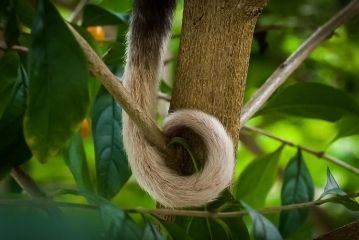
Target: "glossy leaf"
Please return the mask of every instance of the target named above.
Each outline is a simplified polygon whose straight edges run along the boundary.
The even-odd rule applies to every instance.
[[[253,232],[254,240],[280,240],[283,238],[282,237],[274,225],[267,219],[264,216],[257,212],[247,204],[243,202],[241,202],[242,206],[247,210],[250,217],[253,223]]]
[[[312,179],[305,163],[300,148],[297,153],[289,162],[284,171],[283,184],[281,192],[281,197],[282,205],[286,205],[306,202],[313,201],[314,195],[314,188]],[[279,229],[283,237],[286,237],[290,235],[295,232],[298,228],[302,226],[306,219],[308,215],[308,209],[295,209],[287,211],[282,211],[280,215],[280,220]]]
[[[330,169],[328,167],[327,172],[327,182],[324,191],[320,197],[321,198],[325,196],[330,194],[334,194],[340,196],[344,196],[348,195],[341,189],[340,188],[338,184],[331,173]]]
[[[227,218],[221,219],[204,218],[184,217],[176,217],[176,223],[182,227],[191,238],[195,240],[208,239],[221,239],[225,240],[227,239],[236,240],[234,239],[243,240],[250,239],[248,231],[243,221],[242,217]],[[234,198],[228,190],[225,190],[219,197],[216,201],[210,203],[205,207],[198,209],[200,210],[214,212],[239,211],[242,210],[241,206]]]
[[[26,84],[27,78],[26,73],[22,66],[18,65],[18,74],[12,90],[12,94],[11,98],[6,105],[6,107],[0,120],[0,175],[2,175],[13,167],[19,165],[23,163],[31,158],[31,153],[25,141],[23,134],[23,116],[26,109],[26,99],[27,91]]]
[[[156,228],[151,223],[147,223],[143,232],[143,236],[142,236],[141,240],[162,240],[164,239],[160,234]]]
[[[26,140],[32,151],[35,157],[41,161],[45,161],[48,157],[56,154],[65,143],[73,134],[78,128],[87,111],[89,98],[87,85],[88,75],[87,62],[81,49],[59,14],[50,1],[44,0],[40,0],[38,6],[36,17],[32,33],[32,42],[28,58],[29,80],[29,93],[28,108],[25,117],[24,123]]]
[[[103,88],[102,88],[99,93],[96,100],[93,112],[92,123],[96,160],[96,169],[97,173],[98,189],[101,195],[107,198],[112,198],[121,188],[127,181],[131,175],[131,172],[128,163],[126,154],[124,150],[122,139],[122,122],[121,109],[110,94]]]
[[[359,115],[359,105],[348,95],[343,91],[323,84],[315,83],[298,83],[290,86],[273,96],[267,104],[262,108],[258,114],[271,114],[275,113],[286,114],[300,117],[320,119],[328,121],[336,121],[343,117],[344,115],[351,114]]]
[[[91,180],[87,163],[86,154],[85,154],[83,142],[80,133],[75,133],[68,143],[64,151],[64,159],[69,169],[70,169],[79,189],[83,191],[92,191],[93,189]]]
[[[124,14],[117,13],[109,10],[107,10],[98,6],[90,4],[89,4],[85,6],[83,16],[83,23],[82,23],[84,27],[92,26],[113,25],[123,25],[123,24],[127,25],[128,23],[128,15]]]
[[[244,170],[240,176],[237,184],[236,199],[240,199],[245,201],[249,203],[255,207],[260,207],[264,204],[266,197],[274,183],[277,175],[277,170],[278,164],[283,147],[284,146],[280,146],[275,152],[262,156],[257,159],[253,160]]]
[[[328,168],[327,171],[327,182],[324,191],[320,197],[320,199],[328,195],[334,195],[334,198],[330,198],[331,202],[338,203],[353,211],[359,211],[359,203],[349,197],[347,193],[342,190],[339,186]]]

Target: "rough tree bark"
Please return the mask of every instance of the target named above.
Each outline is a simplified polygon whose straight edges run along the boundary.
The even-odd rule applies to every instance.
[[[198,109],[216,116],[223,124],[233,139],[235,147],[238,143],[239,131],[239,117],[241,110],[253,34],[257,18],[265,4],[267,0],[186,0],[185,2],[179,53],[177,67],[177,75],[169,111],[186,108]],[[205,157],[205,153],[200,140],[194,134],[187,132],[182,135],[190,144],[197,160],[202,162]],[[191,170],[182,162],[180,166],[182,173],[186,173]],[[182,152],[178,154],[186,154]]]

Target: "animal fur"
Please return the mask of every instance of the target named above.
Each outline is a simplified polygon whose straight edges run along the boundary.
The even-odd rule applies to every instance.
[[[159,152],[147,142],[141,131],[125,112],[123,114],[123,132],[124,144],[132,171],[142,188],[148,192],[151,196],[164,206],[173,208],[199,206],[215,199],[221,191],[230,184],[234,167],[234,150],[232,141],[221,123],[214,117],[201,111],[191,110],[180,110],[171,114],[164,120],[163,133],[172,138],[180,129],[188,128],[201,137],[208,151],[206,161],[202,170],[189,176],[181,176],[166,166],[165,161]],[[162,64],[163,49],[166,45],[171,25],[172,12],[175,7],[175,0],[135,0],[128,39],[127,61],[124,76],[124,84],[137,102],[144,110],[150,112],[154,118],[159,75]]]

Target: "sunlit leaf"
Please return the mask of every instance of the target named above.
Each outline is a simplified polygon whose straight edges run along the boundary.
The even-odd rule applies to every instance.
[[[350,115],[343,118],[337,123],[338,131],[338,132],[334,140],[337,140],[341,138],[350,136],[355,135],[359,135],[359,116],[356,116]]]
[[[75,133],[67,145],[64,151],[64,158],[67,165],[71,171],[73,175],[78,186],[79,190],[88,191],[92,191],[93,189],[92,184],[89,173],[86,156],[84,149],[83,142],[80,133]]]
[[[253,231],[254,239],[257,240],[280,240],[283,238],[282,237],[274,225],[267,219],[264,216],[257,212],[247,204],[241,201],[242,206],[247,210],[250,217],[253,223]]]
[[[284,171],[283,184],[281,194],[282,205],[286,205],[306,202],[313,201],[314,195],[314,188],[312,180],[309,172],[304,161],[304,160],[301,152],[299,148],[297,153],[289,162]],[[287,211],[282,211],[280,215],[280,220],[279,229],[283,237],[287,237],[296,231],[305,221],[308,215],[308,209],[294,209]]]
[[[32,33],[32,42],[28,58],[29,80],[29,91],[28,108],[25,117],[25,134],[26,140],[36,158],[42,161],[57,153],[60,149],[78,128],[87,111],[89,98],[87,85],[88,73],[87,62],[81,49],[59,14],[50,1],[44,0],[39,1],[35,22]]]
[[[278,113],[291,115],[301,117],[320,119],[328,121],[336,121],[346,115],[351,114],[359,115],[359,105],[348,95],[343,91],[323,84],[315,83],[296,83],[284,89],[272,97],[268,103],[262,108],[258,114],[269,114]]]
[[[128,163],[126,154],[124,150],[122,139],[122,122],[121,109],[120,107],[109,93],[103,88],[102,88],[99,93],[96,100],[93,112],[93,118],[92,116],[93,123],[92,125],[95,148],[98,189],[101,195],[107,198],[112,198],[121,188],[127,181],[131,175],[131,172]]]
[[[236,194],[236,198],[243,200],[251,204],[252,206],[257,207],[263,206],[265,201],[266,197],[274,183],[277,175],[277,170],[278,164],[283,147],[284,146],[280,146],[275,152],[262,156],[257,159],[253,160],[244,170],[240,176],[237,185]]]

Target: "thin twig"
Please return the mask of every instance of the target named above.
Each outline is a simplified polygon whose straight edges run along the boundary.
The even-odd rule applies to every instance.
[[[135,209],[122,209],[128,213],[144,213],[162,216],[164,215],[169,216],[190,216],[194,217],[215,218],[229,218],[240,217],[248,214],[248,212],[244,210],[239,211],[223,212],[214,212],[194,210],[168,209],[161,208],[155,209],[133,208]],[[99,206],[91,204],[86,204],[66,202],[52,201],[42,200],[6,199],[0,199],[0,205],[26,206],[30,206],[41,207],[47,204],[55,205],[61,207],[91,209],[97,210]],[[332,197],[330,198],[317,200],[308,202],[293,204],[276,207],[265,208],[259,209],[256,211],[262,214],[272,214],[277,213],[282,211],[286,211],[295,209],[308,208],[330,202],[334,202],[338,197]],[[348,194],[348,197],[355,198],[359,196],[359,193],[352,194]]]
[[[241,127],[262,107],[269,98],[286,80],[310,54],[317,46],[331,36],[335,30],[353,16],[359,12],[359,0],[353,0],[345,7],[327,22],[316,30],[298,49],[285,60],[257,91],[247,104],[243,107],[240,119]]]
[[[70,20],[71,23],[75,23],[79,20],[84,8],[89,1],[90,0],[81,0],[75,8],[71,15]]]
[[[157,99],[161,99],[166,101],[169,102],[171,101],[171,97],[163,93],[159,92],[157,97],[159,98]]]
[[[167,146],[168,140],[166,136],[164,136],[150,115],[143,110],[131,96],[131,95],[125,88],[121,82],[108,68],[104,63],[93,50],[89,44],[80,36],[72,26],[68,24],[69,29],[71,30],[78,42],[82,48],[86,56],[89,63],[92,74],[97,77],[116,100],[123,108],[129,116],[142,131],[147,140],[152,144],[160,151],[168,156],[174,156],[174,155]]]
[[[19,167],[14,167],[11,171],[11,175],[14,180],[19,184],[24,191],[28,193],[31,197],[36,198],[47,198],[46,193],[43,192],[36,183],[22,168],[18,166]]]
[[[252,132],[257,133],[275,140],[280,142],[288,146],[292,147],[299,148],[303,151],[315,156],[320,159],[324,159],[340,167],[353,173],[357,175],[359,175],[359,169],[354,167],[339,159],[329,155],[322,151],[318,151],[308,147],[297,144],[282,138],[274,135],[261,129],[256,128],[252,127],[247,127],[247,126],[243,128],[243,130]]]

